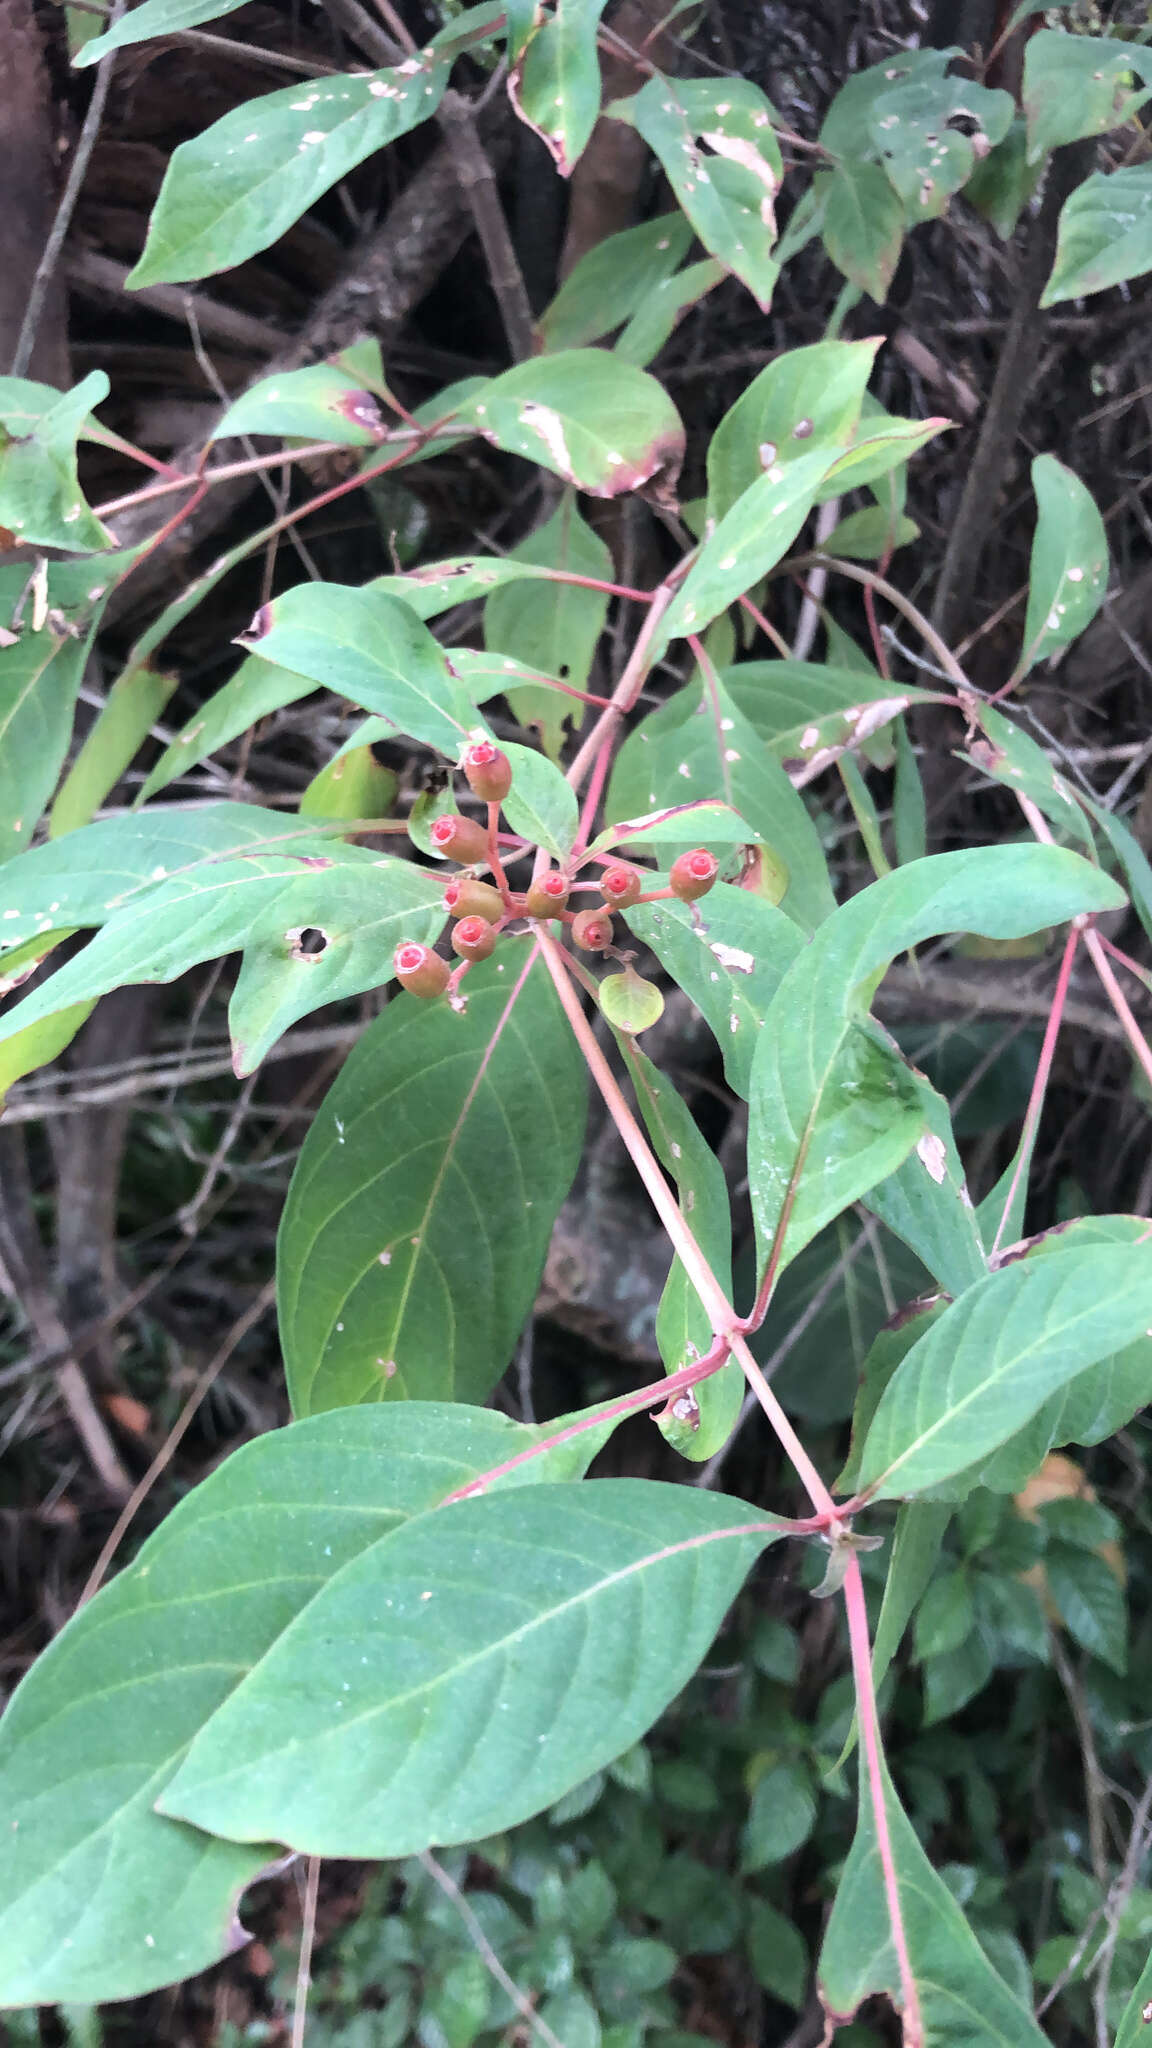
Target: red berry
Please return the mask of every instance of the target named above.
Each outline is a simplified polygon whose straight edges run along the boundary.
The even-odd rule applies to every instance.
[[[505,914],[505,906],[498,890],[488,884],[466,876],[453,877],[445,886],[443,899],[445,908],[452,918],[460,919],[471,916],[478,916],[493,924],[499,923]]]
[[[569,881],[557,870],[550,870],[530,885],[526,898],[526,908],[529,916],[537,918],[551,918],[557,916],[566,906],[570,890]]]
[[[403,942],[394,949],[393,966],[397,978],[408,992],[420,997],[435,997],[442,994],[448,983],[450,970],[447,962],[428,947],[414,942]]]
[[[462,958],[469,961],[481,961],[493,951],[495,940],[491,924],[483,916],[471,915],[458,921],[452,929],[451,942],[454,951]]]
[[[642,892],[643,878],[635,868],[622,863],[615,863],[604,870],[600,878],[600,888],[606,902],[617,908],[625,908],[636,902]]]
[[[610,915],[604,909],[588,909],[577,914],[573,921],[571,929],[574,943],[583,950],[593,952],[606,950],[613,942],[613,924]]]
[[[438,852],[463,864],[469,864],[487,859],[487,835],[483,828],[475,821],[455,813],[445,813],[433,822],[429,836],[432,844]]]
[[[683,901],[691,902],[699,899],[711,889],[719,874],[719,864],[713,856],[702,848],[682,853],[671,866],[669,881],[674,895]]]
[[[506,754],[491,742],[483,741],[470,746],[464,754],[462,765],[464,774],[474,794],[488,802],[502,802],[510,788],[512,780],[512,765]]]

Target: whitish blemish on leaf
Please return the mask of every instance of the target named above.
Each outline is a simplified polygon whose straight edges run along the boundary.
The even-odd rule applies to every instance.
[[[722,967],[745,974],[751,974],[755,965],[754,954],[718,941],[711,944],[709,949]]]
[[[918,1142],[916,1148],[917,1154],[933,1181],[940,1185],[944,1180],[946,1172],[946,1150],[943,1140],[933,1133],[925,1133]]]
[[[566,442],[563,425],[559,415],[549,408],[532,401],[526,401],[522,407],[519,415],[521,423],[540,436],[560,472],[568,477],[572,474],[571,459]]]

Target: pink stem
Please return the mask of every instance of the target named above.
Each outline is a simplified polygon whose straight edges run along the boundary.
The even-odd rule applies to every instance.
[[[1089,927],[1083,932],[1084,942],[1113,1009],[1127,1037],[1133,1053],[1148,1079],[1152,1084],[1152,1052],[1126,1000],[1110,964],[1099,933]]]
[[[843,1585],[859,1718],[867,1768],[881,1869],[902,1988],[904,2048],[922,2048],[924,2037],[917,1986],[908,1948],[884,1792],[883,1766],[864,1590],[858,1557],[850,1555]]]
[[[875,595],[871,585],[864,585],[864,604],[877,667],[883,679],[887,682],[891,682],[891,673],[887,653],[879,628],[875,608]]]
[[[587,844],[592,832],[613,756],[612,749],[612,735],[608,733],[593,766],[582,807],[579,825],[572,853],[579,853]]]
[[[1108,955],[1127,969],[1147,988],[1152,978],[1152,970],[1140,963],[1113,943],[1113,942],[1101,933],[1101,943]]]
[[[783,637],[751,599],[743,595],[740,600],[741,606],[770,641],[782,658],[791,659],[791,650]]]
[[[1027,1170],[1036,1131],[1043,1108],[1056,1044],[1068,991],[1080,932],[1074,924],[1069,930],[1022,1129],[1016,1164],[990,1256],[997,1252],[1006,1229],[1021,1177]]]

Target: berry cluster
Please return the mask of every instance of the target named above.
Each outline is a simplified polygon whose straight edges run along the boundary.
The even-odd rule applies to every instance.
[[[703,848],[681,854],[672,865],[667,888],[646,889],[647,873],[615,858],[606,861],[596,883],[574,884],[573,876],[555,867],[538,874],[523,893],[510,888],[501,858],[500,808],[512,785],[512,765],[506,753],[487,739],[469,746],[460,764],[471,791],[487,805],[487,825],[454,811],[440,815],[428,835],[437,851],[468,869],[485,864],[493,878],[489,883],[467,872],[452,875],[444,889],[444,907],[452,922],[450,943],[460,963],[455,969],[432,948],[406,940],[396,947],[393,964],[396,977],[408,992],[423,997],[453,996],[467,967],[491,954],[498,931],[515,919],[558,920],[568,928],[573,944],[583,952],[606,954],[614,951],[613,911],[626,911],[636,904],[673,897],[693,904],[714,885],[719,862]],[[599,888],[600,903],[574,912],[568,908],[572,886]]]

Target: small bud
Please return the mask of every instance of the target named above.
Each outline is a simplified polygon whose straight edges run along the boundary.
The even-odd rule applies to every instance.
[[[614,908],[626,908],[637,901],[642,892],[644,879],[637,869],[622,863],[615,863],[603,871],[599,884],[604,900]]]
[[[537,918],[554,918],[566,907],[571,887],[566,878],[557,870],[550,870],[530,885],[526,898],[526,909],[529,916]]]
[[[474,794],[488,802],[502,802],[508,793],[512,780],[512,765],[507,755],[490,741],[483,741],[470,746],[464,754],[462,765],[464,774]]]
[[[450,970],[447,962],[428,947],[414,942],[402,942],[394,951],[393,968],[397,978],[408,992],[420,997],[431,998],[443,993],[449,980]]]
[[[433,822],[429,835],[431,843],[440,854],[464,864],[486,860],[487,855],[487,836],[480,824],[457,813],[445,813]]]
[[[612,943],[614,934],[612,919],[605,909],[588,909],[577,914],[572,923],[571,932],[575,944],[583,950],[593,952],[606,950]]]
[[[498,924],[505,915],[505,906],[499,891],[488,884],[466,876],[459,876],[451,879],[445,886],[443,899],[445,909],[452,918],[459,919],[471,916],[478,916],[493,924]]]
[[[454,924],[451,934],[451,943],[454,951],[463,959],[469,961],[479,961],[491,954],[495,941],[491,924],[483,916],[471,915]]]
[[[719,863],[711,854],[701,848],[681,854],[672,865],[669,880],[674,895],[683,901],[693,902],[705,895],[713,887],[719,872]]]

